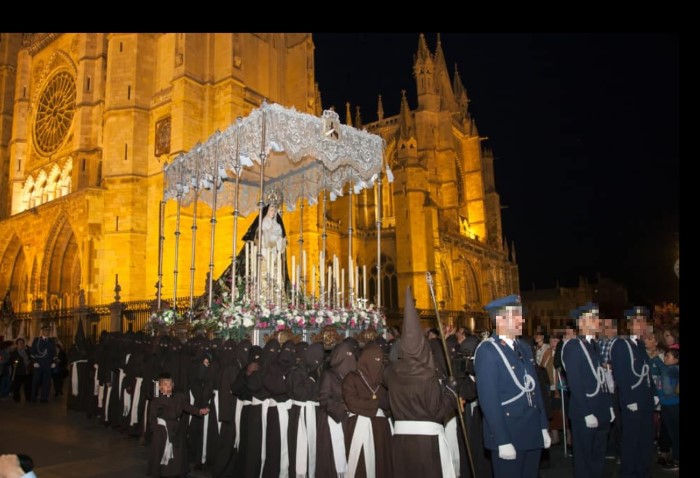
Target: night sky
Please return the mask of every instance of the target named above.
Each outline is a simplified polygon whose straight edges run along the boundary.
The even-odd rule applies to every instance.
[[[470,101],[469,109],[488,145],[494,150],[496,188],[501,197],[503,230],[508,242],[515,241],[522,289],[577,285],[580,274],[595,282],[597,273],[625,284],[632,302],[656,303],[664,301],[679,302],[679,281],[672,269],[679,251],[679,35],[658,33],[532,34],[477,33],[473,34],[441,33],[442,46],[451,78],[456,64]],[[364,123],[377,120],[377,96],[381,93],[386,117],[398,114],[402,88],[406,90],[410,108],[417,107],[416,88],[412,73],[413,57],[417,50],[419,33],[314,33],[316,74],[324,110],[333,105],[345,121],[345,102],[360,106]],[[434,53],[438,34],[425,32],[428,48]]]

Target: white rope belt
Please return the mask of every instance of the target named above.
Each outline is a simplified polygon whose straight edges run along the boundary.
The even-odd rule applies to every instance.
[[[109,408],[111,395],[112,391],[112,386],[110,381],[106,386],[107,387],[106,398],[105,397],[106,402],[104,408],[104,422],[108,422],[109,420]]]
[[[445,427],[435,422],[423,421],[397,420],[394,426],[394,433],[397,435],[429,435],[438,437],[439,451],[443,478],[456,478],[449,447],[445,435]]]

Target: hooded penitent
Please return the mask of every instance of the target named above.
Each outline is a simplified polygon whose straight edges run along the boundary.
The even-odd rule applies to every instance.
[[[414,300],[410,288],[407,288],[404,307],[404,318],[401,337],[399,355],[399,360],[395,362],[393,366],[399,375],[408,376],[421,376],[432,377],[436,375],[433,357],[431,349],[421,327],[418,313],[415,307]]]

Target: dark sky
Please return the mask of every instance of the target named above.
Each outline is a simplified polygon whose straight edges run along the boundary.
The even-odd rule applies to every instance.
[[[581,273],[595,283],[597,273],[624,283],[633,302],[678,301],[679,283],[672,267],[679,254],[679,45],[677,34],[637,33],[554,34],[550,33],[481,33],[473,34],[441,33],[442,48],[452,77],[456,63],[470,100],[469,109],[494,152],[496,187],[501,199],[503,231],[508,240],[515,242],[522,289],[555,287],[557,279],[562,286],[575,286]],[[413,110],[417,104],[412,68],[419,33],[314,33],[316,74],[324,109],[334,105],[344,121],[346,100],[360,106],[364,122],[377,120],[377,95],[381,93],[386,117],[398,114],[402,88]],[[434,53],[438,34],[425,32],[428,47]]]

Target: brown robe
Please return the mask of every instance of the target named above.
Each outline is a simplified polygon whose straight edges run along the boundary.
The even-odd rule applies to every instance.
[[[176,392],[169,397],[163,396],[152,399],[149,404],[148,421],[152,431],[152,438],[148,455],[148,475],[155,477],[179,476],[189,472],[186,439],[187,418],[182,416],[183,412],[199,416],[199,409],[190,405],[183,392]],[[168,437],[173,446],[173,457],[166,466],[160,464]],[[163,426],[157,424],[158,418],[162,418],[166,421],[167,435]]]
[[[372,434],[374,442],[375,468],[375,477],[380,478],[390,478],[392,474],[391,444],[392,436],[388,415],[389,401],[387,390],[381,382],[382,378],[382,352],[378,345],[371,345],[364,349],[358,361],[358,370],[349,373],[343,381],[342,386],[343,399],[349,412],[355,414],[348,419],[345,438],[346,454],[349,458],[353,436],[359,416],[369,417],[372,425]],[[367,477],[364,448],[361,452],[354,477],[359,478]],[[377,416],[377,410],[382,408],[385,416]]]

